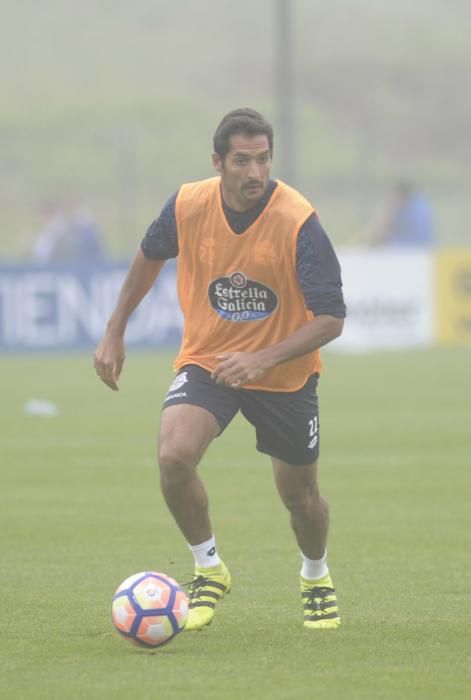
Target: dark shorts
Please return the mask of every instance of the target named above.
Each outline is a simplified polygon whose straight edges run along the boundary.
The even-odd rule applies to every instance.
[[[238,390],[218,385],[212,378],[208,371],[196,365],[186,365],[179,372],[169,389],[163,408],[177,404],[189,404],[203,407],[215,416],[223,432],[239,410],[256,429],[257,448],[260,452],[294,465],[309,464],[317,460],[319,453],[319,423],[317,390],[318,374],[312,375],[300,390],[292,392],[277,392],[243,389]]]

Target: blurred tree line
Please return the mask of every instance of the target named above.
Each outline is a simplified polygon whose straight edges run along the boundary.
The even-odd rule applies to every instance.
[[[85,205],[92,210],[114,255],[129,255],[169,195],[183,182],[212,175],[210,156],[213,131],[221,116],[232,107],[245,105],[259,108],[277,127],[275,17],[275,0],[199,0],[198,4],[189,0],[82,1],[79,5],[71,0],[24,0],[20,3],[0,3],[1,90],[0,97],[0,205],[2,213],[1,259],[24,257],[38,227],[37,212],[44,200]],[[292,0],[294,83],[297,170],[294,184],[314,202],[330,235],[339,244],[362,244],[369,215],[396,179],[405,177],[419,184],[431,197],[437,214],[440,239],[445,246],[467,244],[466,216],[469,212],[471,96],[469,86],[471,4],[464,0],[398,0],[393,4],[386,0]]]

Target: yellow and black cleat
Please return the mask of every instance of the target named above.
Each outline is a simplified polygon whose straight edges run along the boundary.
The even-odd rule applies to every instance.
[[[195,568],[195,577],[188,585],[189,609],[189,614],[185,627],[186,631],[199,630],[211,623],[214,616],[216,604],[224,597],[224,595],[230,592],[232,583],[230,573],[222,561],[218,566],[209,568]]]
[[[301,589],[301,594],[303,602],[304,614],[304,619],[303,626],[310,629],[335,629],[339,627],[341,623],[335,591],[330,574],[328,574],[321,579],[315,580],[310,580],[300,577]]]

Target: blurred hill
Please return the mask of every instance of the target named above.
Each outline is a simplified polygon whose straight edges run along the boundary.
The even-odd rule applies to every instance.
[[[15,3],[0,2],[0,78],[0,205],[2,214],[0,258],[16,258],[24,253],[38,224],[38,208],[45,199],[66,206],[86,203],[93,209],[115,255],[130,254],[166,199],[182,182],[211,175],[211,137],[221,116],[232,107],[248,105],[259,109],[277,125],[274,64],[275,3],[270,0],[208,0],[171,2],[155,0],[115,1],[27,0]],[[395,178],[405,176],[415,180],[431,197],[437,213],[441,242],[460,246],[468,243],[467,220],[469,214],[471,97],[469,84],[471,4],[466,0],[398,0],[393,4],[388,0],[292,0],[296,42],[297,187],[312,200],[333,240],[339,243],[362,243],[366,221]]]

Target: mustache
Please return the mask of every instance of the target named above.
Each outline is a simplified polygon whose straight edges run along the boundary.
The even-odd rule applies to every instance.
[[[255,181],[251,181],[245,184],[242,189],[247,189],[252,188],[256,186],[263,187],[263,182],[253,180]]]

